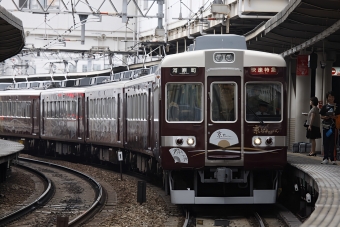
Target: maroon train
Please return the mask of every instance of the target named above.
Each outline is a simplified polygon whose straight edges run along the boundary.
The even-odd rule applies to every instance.
[[[286,66],[285,60],[279,55],[247,50],[244,37],[233,35],[210,35],[196,38],[194,50],[165,57],[155,73],[128,80],[80,88],[58,88],[40,91],[25,90],[0,92],[0,135],[4,138],[21,140],[27,148],[31,147],[56,154],[83,156],[118,164],[118,151],[123,152],[124,164],[141,172],[154,173],[163,175],[165,188],[171,195],[172,202],[179,204],[246,204],[275,203],[280,179],[280,174],[286,163],[287,157]],[[21,111],[19,107],[26,107],[25,111]]]

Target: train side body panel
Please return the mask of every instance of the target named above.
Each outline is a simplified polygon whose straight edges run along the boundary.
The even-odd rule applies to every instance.
[[[154,115],[154,108],[153,110],[154,102],[159,101],[154,99],[154,90],[153,88],[156,83],[156,76],[153,74],[141,77],[137,79],[133,80],[129,82],[125,85],[126,113],[126,137],[125,148],[142,153],[153,156],[154,155],[153,151],[156,145],[154,141],[155,136],[152,136],[152,132],[155,130]]]
[[[82,143],[85,141],[84,136],[84,93],[85,89],[81,88],[72,88],[68,89],[53,89],[42,92],[41,97],[41,109],[42,113],[41,124],[41,138],[44,139],[67,142]]]
[[[123,148],[124,134],[124,123],[123,119],[124,109],[124,84],[127,82],[118,82],[116,83],[111,83],[87,88],[85,95],[86,103],[86,143],[102,145],[112,147]]]
[[[39,137],[40,123],[39,125],[40,113],[40,91],[30,90],[13,90],[9,91],[0,91],[0,114],[1,118],[0,125],[0,135],[3,136],[29,138],[38,139]]]

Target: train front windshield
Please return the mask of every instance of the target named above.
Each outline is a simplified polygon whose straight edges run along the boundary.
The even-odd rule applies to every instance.
[[[282,107],[282,83],[246,83],[246,121],[267,121],[278,122],[282,120],[282,113],[281,115]]]
[[[200,122],[203,120],[202,99],[203,101],[202,92],[202,84],[196,83],[168,83],[166,87],[167,103],[166,118],[168,122],[179,122],[177,121],[186,122]]]

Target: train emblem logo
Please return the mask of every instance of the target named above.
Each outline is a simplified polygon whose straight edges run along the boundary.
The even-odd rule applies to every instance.
[[[219,129],[212,134],[209,140],[209,143],[216,145],[222,148],[226,148],[233,145],[238,144],[239,142],[237,135],[232,131],[228,129]]]
[[[173,158],[175,163],[186,163],[187,165],[188,161],[188,158],[186,154],[182,149],[178,148],[171,148],[169,151]]]

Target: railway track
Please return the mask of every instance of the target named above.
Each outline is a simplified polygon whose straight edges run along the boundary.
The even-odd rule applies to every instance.
[[[137,202],[137,182],[141,180],[146,181],[149,179],[145,178],[140,178],[139,174],[123,174],[123,180],[120,179],[120,174],[112,170],[112,167],[106,166],[106,168],[85,164],[65,161],[50,157],[39,157],[22,154],[19,156],[34,159],[51,162],[56,164],[65,166],[87,174],[94,178],[97,182],[101,184],[103,189],[103,193],[107,192],[108,196],[104,202],[100,212],[98,212],[89,220],[83,222],[80,226],[154,226],[177,227],[182,225],[184,217],[182,217],[180,206],[172,204],[171,205],[170,196],[165,194],[164,190],[154,185],[147,183],[146,186],[146,202],[142,204]]]
[[[35,226],[52,226],[56,224],[58,216],[64,216],[69,218],[68,226],[76,226],[86,222],[96,213],[101,209],[100,205],[104,204],[106,197],[100,184],[98,183],[92,178],[82,173],[69,168],[54,164],[30,159],[25,159],[21,158],[18,164],[24,168],[30,168],[40,173],[46,183],[44,183],[44,187],[46,190],[35,200],[31,203],[24,206],[18,210],[0,219],[0,225],[13,226],[22,226],[26,225]]]
[[[8,209],[1,214],[0,219],[0,226],[4,226],[14,221],[19,219],[25,215],[31,212],[35,209],[48,201],[53,195],[55,189],[53,184],[51,183],[50,179],[40,172],[34,169],[27,167],[28,166],[17,165],[16,168],[19,168],[15,171],[20,171],[29,172],[31,176],[35,182],[35,191],[31,197],[22,205],[18,204],[16,209]]]
[[[214,207],[204,205],[206,206],[197,206],[189,208],[190,212],[188,210],[186,213],[186,218],[183,227],[194,227],[223,226],[223,227],[230,226],[255,227],[288,227],[288,225],[281,219],[276,211],[275,206],[269,205],[264,205],[260,208],[257,206],[248,205],[238,206],[220,206]]]

